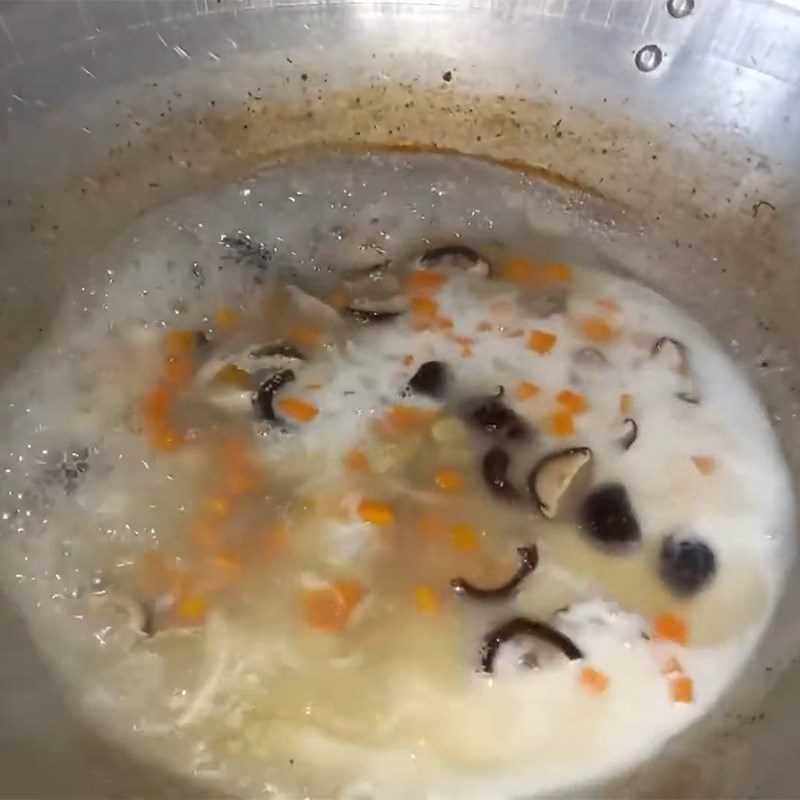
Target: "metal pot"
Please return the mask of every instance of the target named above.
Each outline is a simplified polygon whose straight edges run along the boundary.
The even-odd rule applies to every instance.
[[[525,166],[587,201],[584,208],[624,234],[611,247],[629,248],[639,230],[652,231],[659,243],[630,268],[704,320],[748,371],[766,402],[794,474],[800,475],[798,277],[800,234],[795,211],[800,185],[800,14],[796,3],[749,0],[443,0],[387,2],[380,0],[244,0],[162,0],[158,2],[65,2],[0,4],[0,266],[2,270],[0,368],[7,375],[46,332],[64,289],[80,279],[88,247],[158,203],[251,169],[303,146],[395,146],[448,149]],[[674,741],[649,765],[596,790],[599,796],[794,796],[800,792],[800,776],[792,755],[800,702],[799,582],[790,578],[788,594],[756,659],[716,713]],[[0,608],[6,638],[0,662],[1,795],[21,797],[196,796],[199,789],[138,767],[99,739],[70,711],[10,602]]]

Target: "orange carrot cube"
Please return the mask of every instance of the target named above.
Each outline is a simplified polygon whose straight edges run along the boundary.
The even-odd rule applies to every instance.
[[[552,434],[560,438],[566,438],[574,435],[576,430],[572,413],[568,410],[563,410],[553,413],[550,417],[550,427]]]
[[[544,355],[550,352],[553,348],[557,340],[557,336],[549,332],[540,330],[535,330],[530,333],[527,344],[528,348],[540,355]]]
[[[573,414],[579,414],[585,412],[588,408],[589,404],[585,397],[581,394],[568,390],[562,390],[556,397],[557,401],[564,406]]]
[[[662,639],[674,642],[681,645],[686,645],[689,640],[689,630],[688,623],[680,617],[670,613],[665,613],[656,617],[653,622],[653,630],[656,637]]]
[[[358,506],[358,516],[365,522],[380,527],[391,527],[394,523],[394,512],[388,504],[377,500],[363,499]]]

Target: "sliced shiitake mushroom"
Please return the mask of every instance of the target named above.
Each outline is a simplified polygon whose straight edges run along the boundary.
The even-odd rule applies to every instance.
[[[515,617],[493,629],[484,637],[480,654],[480,665],[483,672],[491,674],[494,670],[495,662],[501,648],[507,643],[513,640],[525,637],[534,638],[554,647],[570,660],[578,660],[583,658],[583,652],[570,637],[546,623],[524,617]]]
[[[382,310],[373,308],[369,309],[365,308],[358,308],[353,306],[349,306],[344,310],[353,318],[357,321],[365,324],[387,322],[395,319],[403,314],[405,310]]]
[[[501,400],[504,390],[501,386],[496,396],[482,399],[471,405],[467,415],[467,421],[474,426],[489,434],[503,436],[509,439],[521,441],[530,438],[532,430],[528,423]]]
[[[640,526],[626,489],[621,483],[607,483],[596,487],[588,496],[581,506],[581,520],[584,531],[595,542],[612,549],[627,547],[639,542],[641,535]]]
[[[95,608],[108,611],[118,616],[122,620],[124,628],[138,636],[152,637],[155,633],[154,611],[150,605],[135,599],[118,591],[106,590],[88,596],[88,603]]]
[[[365,273],[347,283],[347,293],[350,298],[345,313],[364,323],[389,321],[407,312],[409,307],[409,298],[405,292],[398,274],[390,271],[388,262],[384,264],[374,265]]]
[[[528,489],[533,501],[544,516],[551,519],[556,516],[560,501],[582,468],[592,460],[592,451],[586,447],[575,447],[545,455],[530,472],[528,480]]]
[[[683,387],[675,393],[676,397],[684,402],[695,405],[700,404],[700,398],[693,380],[689,363],[688,348],[681,342],[673,338],[664,336],[656,340],[651,349],[651,357],[664,359],[665,363],[683,380]]]
[[[447,365],[443,362],[434,360],[423,363],[409,381],[408,388],[412,392],[438,398],[444,395],[447,387],[449,372]]]
[[[657,339],[651,348],[651,357],[662,357],[668,366],[677,373],[684,375],[689,374],[688,357],[688,352],[686,346],[679,341],[673,338],[664,336]]]
[[[424,268],[449,267],[463,269],[469,272],[477,274],[483,277],[488,277],[491,272],[491,266],[487,260],[471,247],[461,244],[455,243],[428,249],[417,260],[417,267]]]
[[[497,497],[507,500],[515,500],[519,498],[519,493],[510,481],[507,474],[510,464],[510,457],[507,451],[499,446],[495,446],[485,453],[482,463],[482,473],[484,481],[490,492]]]
[[[626,451],[635,443],[638,438],[639,432],[639,427],[637,422],[631,418],[625,418],[623,421],[624,430],[618,441],[622,449]]]
[[[681,538],[675,535],[669,534],[663,539],[659,557],[659,572],[662,579],[673,592],[679,595],[692,595],[707,587],[716,574],[716,556],[711,547],[700,539],[692,536]]]
[[[473,599],[493,601],[506,599],[512,596],[520,586],[523,580],[535,570],[538,564],[538,550],[535,544],[517,548],[519,559],[519,565],[516,571],[504,584],[490,589],[478,587],[462,577],[454,578],[451,582],[452,589],[457,593]]]
[[[273,401],[275,393],[287,384],[295,380],[294,370],[286,369],[274,373],[264,381],[253,395],[252,402],[257,418],[271,422],[279,422],[273,407]]]
[[[305,356],[302,352],[292,345],[279,340],[268,344],[253,347],[249,353],[250,358],[256,359],[271,358],[275,357],[287,360],[305,360]]]

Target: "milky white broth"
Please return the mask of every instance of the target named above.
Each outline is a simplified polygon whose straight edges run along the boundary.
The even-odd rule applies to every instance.
[[[5,391],[10,416],[5,520],[17,534],[9,544],[5,571],[15,576],[39,639],[97,725],[136,750],[233,793],[323,797],[498,796],[554,790],[608,776],[647,757],[711,707],[751,655],[775,604],[791,555],[788,481],[770,427],[751,388],[703,327],[647,287],[571,259],[527,226],[524,181],[497,189],[494,215],[466,203],[471,179],[443,169],[436,180],[409,161],[384,158],[397,180],[379,192],[370,160],[349,163],[346,170],[278,169],[211,195],[191,198],[141,220],[95,261],[107,278],[68,303],[49,343]],[[604,485],[624,485],[641,535],[624,548],[598,544],[581,518],[589,492]],[[589,448],[592,458],[566,489],[553,520],[542,516],[528,492],[529,473],[544,455],[575,447]],[[659,570],[661,544],[667,535],[708,545],[715,561],[705,586],[677,593]],[[544,622],[570,638],[583,657],[572,660],[534,638],[517,639],[500,648],[491,675],[481,669],[482,640],[493,628],[516,617]],[[539,564],[508,598],[488,602],[454,593],[450,580],[460,576],[483,588],[502,585],[518,567],[517,546],[538,548]],[[525,436],[484,430],[473,421],[476,404],[499,394],[524,424]],[[508,453],[511,500],[492,495],[482,475],[482,458],[493,445]],[[492,265],[489,277],[467,261],[418,262],[431,246],[469,244]],[[432,360],[446,365],[445,389],[436,398],[407,387],[421,365]],[[289,368],[295,376],[274,392],[272,422],[252,394],[270,376]],[[388,320],[361,322],[341,307],[385,308],[388,301],[408,310]],[[688,645],[658,635],[665,614],[687,626]],[[277,341],[294,346],[305,359],[252,352]],[[626,450],[627,419],[634,419],[638,435]],[[365,277],[367,267],[390,258],[391,266]],[[662,336],[684,345],[671,351]]]

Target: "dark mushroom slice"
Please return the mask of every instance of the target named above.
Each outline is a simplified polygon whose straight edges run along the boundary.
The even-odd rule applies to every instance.
[[[531,471],[528,480],[528,488],[532,499],[543,516],[551,519],[556,516],[560,500],[568,490],[578,474],[592,459],[592,450],[585,447],[575,447],[545,455]]]
[[[365,324],[387,322],[395,319],[403,314],[403,311],[393,311],[385,310],[365,309],[348,306],[345,310],[347,314],[359,322]]]
[[[446,266],[464,269],[487,278],[491,272],[491,265],[487,260],[471,247],[461,244],[454,243],[429,249],[418,258],[418,265],[423,268],[432,268]]]
[[[626,489],[621,483],[608,483],[596,487],[583,502],[581,509],[581,522],[584,530],[593,541],[611,549],[625,548],[639,542],[641,535],[640,526]]]
[[[635,443],[638,438],[639,432],[639,427],[636,421],[631,418],[625,418],[623,422],[624,430],[618,441],[622,449],[626,451]]]
[[[487,433],[493,435],[502,435],[510,439],[520,441],[531,437],[532,430],[528,423],[501,401],[503,391],[502,386],[497,395],[480,401],[472,407],[467,416],[467,421]]]
[[[289,360],[305,360],[306,356],[302,352],[292,345],[281,341],[277,341],[269,344],[257,347],[251,350],[249,354],[251,358],[257,358],[280,357]]]
[[[707,587],[716,574],[717,564],[715,553],[708,544],[698,538],[693,537],[679,538],[671,534],[664,537],[659,556],[659,573],[662,579],[676,595],[693,595]]]
[[[651,349],[651,358],[662,358],[673,371],[682,378],[683,388],[675,392],[675,396],[682,401],[691,404],[696,405],[700,403],[700,398],[693,381],[689,363],[688,348],[681,342],[670,337],[660,337],[653,345]]]
[[[155,611],[152,603],[141,601],[121,592],[110,590],[105,590],[99,593],[93,593],[88,596],[88,603],[95,608],[109,611],[119,616],[124,622],[124,628],[140,636],[151,637],[156,634]]]
[[[693,392],[685,391],[680,391],[675,393],[676,398],[686,403],[693,405],[700,405],[700,399],[698,395]]]
[[[516,571],[505,583],[493,588],[482,588],[476,586],[464,578],[458,577],[451,580],[451,586],[456,593],[478,600],[494,601],[507,599],[513,595],[519,587],[524,579],[536,569],[539,559],[537,546],[534,544],[518,548],[519,565]]]
[[[408,389],[415,393],[422,394],[437,398],[443,396],[447,387],[449,372],[447,365],[443,362],[433,360],[422,364],[408,382]]]
[[[510,481],[507,474],[510,464],[510,457],[506,450],[499,446],[495,446],[485,453],[482,463],[482,473],[485,484],[493,495],[504,500],[519,500],[519,493]]]
[[[480,665],[483,672],[491,674],[494,670],[495,660],[502,646],[512,640],[523,637],[532,637],[540,640],[558,649],[570,660],[578,660],[583,658],[583,653],[571,638],[546,623],[523,617],[515,617],[487,633],[483,640],[480,655]]]
[[[279,422],[274,410],[273,405],[274,394],[284,386],[289,383],[295,380],[295,374],[293,370],[287,369],[274,373],[263,382],[253,396],[252,402],[254,410],[258,419],[265,420],[272,422]]]
[[[679,341],[673,338],[664,336],[657,339],[651,348],[651,357],[662,357],[669,367],[680,374],[685,375],[689,373],[688,360],[688,351],[685,345]]]

